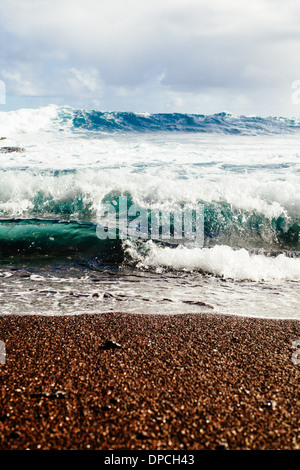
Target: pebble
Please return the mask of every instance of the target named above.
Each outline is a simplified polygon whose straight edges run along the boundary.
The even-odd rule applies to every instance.
[[[121,345],[118,343],[112,340],[106,340],[105,344],[102,347],[102,349],[114,349],[121,348]]]
[[[222,441],[216,446],[216,450],[228,450],[228,446],[229,447],[227,442],[226,441]]]
[[[19,153],[25,152],[25,149],[20,147],[2,147],[1,149],[0,147],[0,152],[3,153],[8,153],[17,152],[21,152]]]
[[[8,437],[11,439],[15,439],[19,437],[20,437],[21,433],[20,432],[15,430],[16,431],[12,431],[9,435]]]
[[[40,397],[49,398],[64,398],[66,394],[66,392],[62,391],[56,391],[51,393],[45,392],[39,392],[31,394],[30,396],[34,398],[42,398]]]
[[[276,401],[272,400],[269,400],[263,404],[263,407],[272,409],[273,411],[276,407]]]

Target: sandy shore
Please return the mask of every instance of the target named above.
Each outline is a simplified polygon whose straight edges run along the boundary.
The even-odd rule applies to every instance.
[[[57,317],[27,316],[0,316],[0,338],[6,345],[6,364],[0,366],[0,449],[52,449],[57,450],[104,449],[166,450],[229,449],[300,449],[299,412],[299,376],[300,366],[292,362],[292,342],[300,339],[300,322],[269,320],[204,314],[190,315],[142,315],[109,313],[107,314]],[[110,343],[105,347],[106,341],[114,341],[119,344]]]

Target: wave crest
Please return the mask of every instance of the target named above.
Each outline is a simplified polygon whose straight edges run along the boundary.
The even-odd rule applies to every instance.
[[[161,113],[155,114],[127,112],[106,112],[102,111],[77,109],[67,106],[48,105],[37,109],[22,109],[0,113],[0,127],[3,135],[12,135],[18,133],[35,132],[53,130],[71,130],[75,132],[85,131],[98,132],[106,134],[125,132],[179,132],[202,133],[215,133],[245,135],[278,134],[295,132],[300,130],[300,120],[293,118],[249,116],[239,116],[224,112],[211,115],[179,113]]]
[[[191,248],[181,245],[173,248],[164,246],[160,246],[150,241],[142,245],[129,240],[124,243],[126,255],[137,268],[144,270],[153,269],[157,272],[161,272],[167,269],[191,272],[199,272],[227,279],[231,279],[241,281],[247,280],[252,281],[300,281],[300,258],[287,257],[285,253],[274,257],[266,256],[262,254],[252,254],[245,249],[236,250],[226,245],[219,245],[212,248]]]

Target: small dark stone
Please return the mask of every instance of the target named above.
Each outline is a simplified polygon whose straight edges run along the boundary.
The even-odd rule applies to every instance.
[[[269,400],[265,402],[265,404],[264,402],[262,406],[265,408],[272,409],[272,410],[275,409],[276,405],[276,402],[273,400]]]
[[[218,445],[217,443],[216,450],[228,450],[228,443],[225,441],[221,441]]]
[[[104,345],[103,345],[101,349],[114,349],[121,348],[121,345],[118,343],[112,340],[107,340]]]
[[[103,298],[113,298],[114,296],[114,295],[108,292],[106,292],[103,294]]]
[[[20,147],[1,147],[0,150],[1,153],[5,153],[20,152],[25,152],[25,149]]]
[[[98,293],[94,293],[93,292],[92,297],[99,297],[99,294]]]
[[[50,394],[47,392],[34,392],[36,393],[32,393],[30,396],[30,397],[35,398],[48,397]]]
[[[50,398],[65,398],[66,392],[62,391],[56,391],[52,393],[51,392]]]
[[[140,440],[144,440],[149,438],[148,434],[145,432],[140,432],[142,433],[138,433],[136,437],[136,438]]]
[[[47,392],[39,392],[31,394],[30,396],[34,398],[42,398],[40,397],[49,398],[64,398],[66,394],[66,392],[62,391],[54,391],[56,392],[52,392],[51,394]]]
[[[81,408],[79,413],[81,417],[85,417],[89,415],[89,411],[85,409]]]
[[[110,405],[103,405],[101,409],[103,410],[101,411],[108,411],[112,408],[111,407]]]
[[[268,401],[264,403],[263,406],[266,407],[271,407],[272,405],[271,401]]]
[[[21,433],[20,432],[15,430],[16,431],[12,431],[9,435],[8,437],[11,439],[15,439],[19,437],[20,437]]]

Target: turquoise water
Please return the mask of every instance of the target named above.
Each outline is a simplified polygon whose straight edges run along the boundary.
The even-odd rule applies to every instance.
[[[0,113],[1,135],[8,139],[1,141],[0,234],[0,305],[3,314],[21,313],[77,313],[112,309],[143,312],[205,311],[286,318],[299,318],[300,282],[300,171],[298,146],[300,130],[299,120],[276,117],[258,117],[234,116],[227,113],[211,115],[108,113],[72,109],[68,107],[49,106],[41,109],[26,109]],[[201,247],[187,239],[142,240],[132,237],[122,240],[100,240],[97,236],[97,227],[101,220],[103,202],[116,208],[118,198],[126,197],[129,205],[151,213],[168,213],[175,209],[203,207],[204,242]],[[20,147],[21,151],[5,152],[7,146]],[[94,293],[95,284],[101,289]]]

